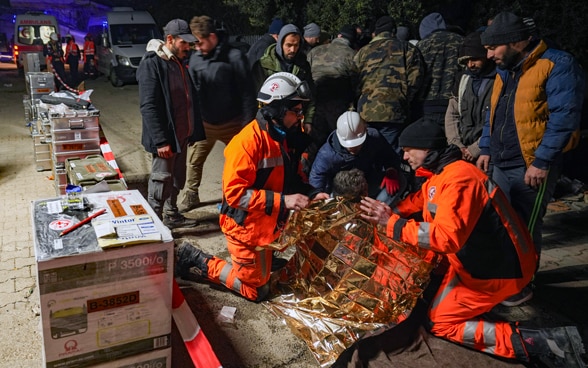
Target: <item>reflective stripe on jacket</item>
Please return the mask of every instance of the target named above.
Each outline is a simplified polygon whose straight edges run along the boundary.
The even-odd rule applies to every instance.
[[[280,143],[271,138],[264,124],[269,124],[264,121],[258,121],[260,114],[257,118],[247,125],[230,141],[224,151],[225,163],[222,182],[223,198],[223,204],[219,221],[223,233],[251,246],[266,246],[279,237],[278,220],[282,207],[281,199],[284,186],[284,163]]]
[[[464,285],[475,290],[486,290],[493,292],[493,279],[511,279],[522,288],[529,282],[536,269],[537,256],[529,233],[525,226],[509,204],[501,190],[482,172],[462,159],[449,164],[438,174],[434,175],[423,184],[421,190],[411,195],[397,206],[387,225],[387,234],[394,239],[399,240],[441,253],[446,254],[450,264],[455,269]],[[422,210],[423,221],[407,220],[403,218]]]

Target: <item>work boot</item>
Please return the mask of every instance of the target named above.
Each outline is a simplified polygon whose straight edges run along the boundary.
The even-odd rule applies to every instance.
[[[199,224],[196,220],[187,218],[182,215],[178,213],[173,215],[164,215],[163,224],[171,230],[178,228],[188,228],[195,227]]]
[[[532,299],[533,295],[533,291],[532,290],[529,286],[526,286],[518,293],[508,298],[501,302],[501,304],[508,307],[512,307],[517,306]]]
[[[186,191],[184,198],[180,204],[178,206],[179,211],[182,213],[188,212],[196,208],[200,205],[201,201],[200,201],[198,192],[190,191]]]
[[[212,257],[212,256],[195,247],[189,243],[184,242],[175,249],[176,262],[175,267],[175,275],[185,280],[199,281],[207,278],[208,272],[208,262]]]
[[[564,327],[536,329],[530,329],[518,328],[526,349],[531,359],[537,359],[542,363],[549,367],[558,367],[575,368],[586,367],[581,357],[584,352],[584,347],[579,332],[575,326],[568,326]]]

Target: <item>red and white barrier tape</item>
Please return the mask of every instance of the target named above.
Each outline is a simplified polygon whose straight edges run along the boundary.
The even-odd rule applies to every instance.
[[[208,340],[202,331],[195,317],[185,299],[183,294],[176,281],[173,279],[172,306],[172,315],[176,325],[182,337],[188,352],[196,368],[217,368],[222,367]]]
[[[105,136],[102,133],[100,136],[100,148],[103,156],[110,166],[117,171],[119,179],[127,188],[126,182],[122,173],[116,162],[114,154]]]
[[[52,72],[54,75],[58,80],[65,88],[71,92],[78,94],[81,94],[81,91],[78,90],[71,87],[66,83],[61,78],[57,72],[56,72],[54,67],[53,64],[53,60],[49,61],[51,62]]]

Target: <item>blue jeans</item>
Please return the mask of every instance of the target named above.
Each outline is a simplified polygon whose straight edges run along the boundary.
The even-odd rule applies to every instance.
[[[546,212],[547,206],[553,195],[561,170],[560,165],[552,165],[549,171],[547,179],[538,189],[534,189],[524,183],[524,178],[527,168],[523,166],[508,168],[500,168],[493,165],[492,174],[492,178],[505,194],[514,209],[521,217],[527,226],[532,236],[538,256],[541,252],[543,216]]]

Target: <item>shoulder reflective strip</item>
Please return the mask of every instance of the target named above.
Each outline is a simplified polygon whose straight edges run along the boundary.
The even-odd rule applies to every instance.
[[[280,157],[277,157],[265,158],[259,161],[258,165],[258,169],[263,168],[270,168],[279,166],[283,166],[283,159],[280,155]]]
[[[442,289],[440,288],[431,304],[431,310],[435,309],[453,289],[456,286],[459,281],[457,275],[454,275],[453,277]]]
[[[240,198],[239,203],[239,207],[244,210],[248,210],[249,206],[249,203],[253,194],[253,190],[252,189],[248,189],[242,197]]]
[[[428,202],[427,205],[427,209],[431,214],[434,219],[436,212],[438,205],[434,203]]]
[[[424,248],[430,248],[430,223],[428,222],[422,222],[419,224],[418,233],[418,240],[419,246],[423,247]]]

